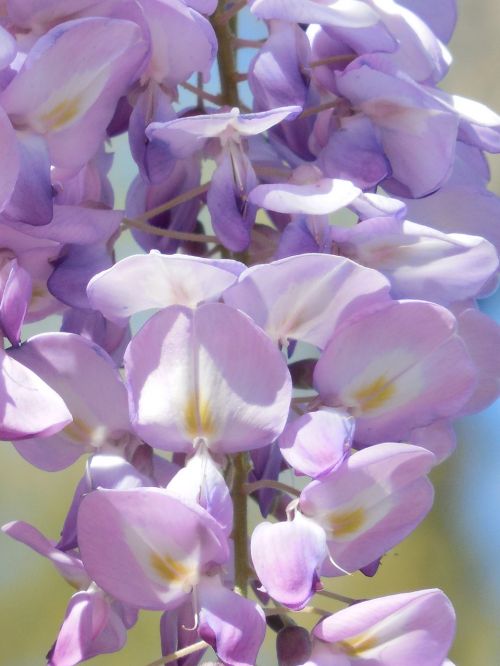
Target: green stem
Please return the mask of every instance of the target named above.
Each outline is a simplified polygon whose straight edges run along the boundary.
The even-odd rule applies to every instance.
[[[234,464],[234,470],[232,488],[231,492],[234,512],[232,537],[234,544],[235,591],[245,597],[247,596],[248,588],[248,574],[250,569],[248,559],[248,518],[247,495],[245,491],[245,487],[250,469],[247,453],[236,453],[233,460]]]

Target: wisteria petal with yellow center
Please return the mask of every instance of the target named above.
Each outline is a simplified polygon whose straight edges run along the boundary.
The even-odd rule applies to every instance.
[[[190,451],[202,440],[211,452],[233,452],[257,448],[269,444],[281,433],[287,419],[291,396],[291,379],[284,359],[274,344],[247,316],[223,304],[204,304],[194,311],[180,306],[173,306],[158,313],[146,323],[130,344],[125,355],[125,362],[133,423],[136,433],[152,446],[173,451]]]
[[[303,666],[328,666],[335,663],[349,666],[364,662],[374,666],[442,666],[448,663],[445,659],[455,633],[455,615],[449,599],[440,590],[431,589],[379,598],[356,604],[322,620],[313,631],[313,649],[310,659]]]
[[[383,440],[397,441],[406,437],[412,428],[428,425],[436,420],[457,415],[475,388],[477,371],[464,343],[459,336],[455,318],[444,307],[421,301],[396,301],[386,307],[349,322],[336,333],[318,362],[314,374],[314,384],[324,404],[345,409],[356,418],[356,440],[363,443],[373,443]]]
[[[131,490],[97,490],[86,496],[81,503],[78,518],[78,541],[84,566],[93,580],[103,589],[117,599],[134,607],[159,610],[178,606],[198,583],[206,568],[224,563],[228,556],[226,539],[217,522],[199,506],[188,504],[158,488],[139,488]]]

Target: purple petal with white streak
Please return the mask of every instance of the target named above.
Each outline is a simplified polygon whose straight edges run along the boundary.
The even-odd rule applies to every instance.
[[[348,666],[356,664],[361,660],[369,661],[374,666],[419,666],[442,666],[452,642],[455,631],[455,614],[450,601],[441,591],[435,589],[400,594],[362,602],[345,609],[321,621],[313,631],[313,636],[329,644],[327,653],[330,660],[315,659],[315,648],[310,661],[311,666],[325,666],[331,662],[332,656],[338,655],[339,662]]]
[[[351,446],[354,430],[354,419],[341,411],[331,410],[322,410],[300,416],[288,424],[279,439],[281,453],[290,466],[298,473],[315,478],[321,477],[333,471],[343,461]]]
[[[327,477],[310,483],[301,493],[299,506],[301,511],[324,528],[331,559],[324,571],[325,575],[339,575],[346,571],[352,572],[370,564],[404,539],[421,522],[432,506],[434,494],[432,485],[425,476],[435,463],[434,455],[425,449],[405,444],[388,443],[375,445],[354,453]]]
[[[116,446],[121,437],[130,430],[126,391],[115,366],[105,352],[80,336],[69,333],[49,333],[35,336],[20,347],[9,352],[13,359],[37,374],[65,400],[73,418],[73,422],[59,433],[39,441],[35,439],[21,443],[19,450],[30,462],[43,469],[54,470],[66,467],[83,454],[106,445]]]
[[[378,270],[388,277],[392,286],[391,292],[395,298],[412,298],[432,301],[446,305],[453,302],[479,296],[484,288],[498,272],[498,255],[494,246],[482,237],[459,234],[444,234],[437,230],[408,221],[402,221],[391,218],[375,218],[363,222],[350,229],[332,228],[332,239],[338,244],[342,253],[361,264]]]
[[[318,571],[328,554],[325,533],[319,525],[297,512],[293,520],[274,524],[265,522],[259,524],[254,530],[251,540],[251,556],[257,575],[266,591],[278,602],[294,610],[298,610],[304,607],[317,590],[319,579]]]
[[[197,584],[205,567],[226,562],[228,555],[226,540],[215,520],[205,511],[195,505],[188,505],[159,489],[150,488],[138,490],[98,490],[86,495],[81,504],[78,519],[78,541],[85,568],[100,587],[117,599],[134,607],[156,610],[164,610],[177,607],[186,599],[193,586]]]
[[[341,406],[356,417],[356,440],[365,444],[383,440],[396,441],[405,438],[411,428],[428,425],[436,420],[457,415],[474,391],[477,379],[477,372],[463,342],[459,337],[456,320],[449,311],[440,306],[420,301],[396,301],[386,307],[361,317],[338,330],[316,365],[314,376],[314,384],[325,404],[336,407]]]
[[[245,266],[237,262],[229,260],[213,260],[181,255],[164,255],[154,251],[147,255],[132,255],[120,261],[111,268],[91,279],[87,288],[87,292],[91,306],[102,312],[107,318],[118,322],[138,312],[152,308],[163,308],[173,305],[182,305],[193,308],[203,301],[218,299],[223,291],[234,283]]]
[[[348,259],[322,254],[305,254],[276,261],[270,264],[249,268],[240,275],[238,282],[224,293],[225,302],[244,311],[276,341],[284,341],[288,339],[298,339],[323,347],[328,341],[340,321],[375,307],[380,307],[389,301],[389,284],[380,273],[359,266]]]
[[[166,488],[167,492],[184,501],[198,504],[217,520],[228,537],[233,529],[233,505],[229,489],[220,469],[204,447],[200,447],[187,462],[184,468],[178,471],[168,484]]]
[[[20,341],[21,330],[30,302],[32,294],[32,281],[30,275],[24,268],[20,266],[17,260],[13,259],[6,264],[0,271],[0,331],[8,338],[12,345],[19,345]],[[4,282],[4,274],[7,273],[6,277]]]
[[[183,307],[173,306],[157,314],[146,323],[130,344],[125,356],[133,423],[137,434],[151,445],[174,451],[191,451],[194,442],[202,438],[212,452],[231,452],[251,449],[267,445],[281,433],[287,418],[291,393],[291,380],[284,360],[270,339],[243,314],[223,304],[204,304],[194,312]]]
[[[259,185],[249,193],[249,201],[263,208],[283,213],[294,214],[298,213],[316,215],[322,215],[334,212],[350,204],[361,194],[361,190],[353,185],[350,181],[330,178],[321,178],[314,183],[301,185],[290,183],[280,183],[269,185]]]
[[[52,162],[57,165],[77,169],[84,165],[97,151],[105,135],[106,128],[112,118],[116,104],[140,72],[148,51],[148,46],[137,24],[124,20],[93,17],[66,22],[52,29],[37,41],[17,75],[0,96],[2,105],[13,120],[15,126],[28,127],[46,137]],[[73,66],[67,67],[68,60]]]
[[[212,646],[220,660],[229,666],[253,666],[256,662],[257,656],[264,639],[266,631],[266,626],[264,613],[258,604],[235,593],[224,587],[218,576],[210,577],[206,576],[201,579],[197,589],[198,600],[200,605],[198,633],[200,637]]]
[[[77,592],[71,599],[68,605],[65,618],[48,661],[48,666],[75,666],[82,661],[86,660],[98,655],[119,651],[126,644],[127,634],[126,629],[121,618],[111,605],[110,601],[101,590],[93,590],[88,592]]]
[[[72,419],[71,415],[62,398],[47,384],[33,372],[0,349],[0,438],[7,440],[17,440],[35,436],[49,436],[59,431],[70,423]]]

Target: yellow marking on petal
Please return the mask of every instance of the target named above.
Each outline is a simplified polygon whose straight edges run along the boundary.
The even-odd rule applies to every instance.
[[[80,113],[80,96],[75,96],[77,97],[63,100],[48,111],[44,113],[40,116],[40,120],[46,129],[46,131],[56,131],[61,129],[66,125],[73,121]]]
[[[48,291],[43,284],[39,283],[35,283],[32,289],[32,293],[30,303],[30,308],[37,304],[37,302],[47,296]]]
[[[81,419],[74,418],[72,422],[63,429],[62,431],[67,437],[75,442],[82,444],[90,444],[93,437],[94,429]]]
[[[329,516],[329,525],[334,537],[342,537],[357,533],[363,526],[365,522],[365,512],[362,507],[348,511],[332,512]]]
[[[375,410],[381,407],[395,395],[396,389],[393,383],[387,380],[385,376],[382,375],[370,383],[357,390],[353,395],[354,399],[358,402],[360,407],[363,412]]]
[[[192,574],[192,570],[181,562],[167,555],[161,556],[156,553],[151,553],[150,562],[153,568],[158,575],[167,582],[171,584],[184,582]]]
[[[340,641],[334,645],[338,646],[347,656],[352,657],[361,655],[366,651],[376,647],[378,643],[376,637],[365,632],[351,638]]]
[[[194,437],[198,436],[198,427],[197,410],[197,406],[195,396],[191,396],[186,406],[184,414],[185,425],[188,435],[194,438]]]
[[[187,403],[184,415],[185,425],[188,435],[194,439],[198,437],[205,437],[213,435],[215,431],[215,423],[207,401],[198,401],[195,395],[192,395]]]

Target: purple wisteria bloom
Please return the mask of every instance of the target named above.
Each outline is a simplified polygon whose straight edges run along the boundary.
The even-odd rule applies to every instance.
[[[33,372],[7,354],[4,350],[0,350],[0,438],[10,440],[18,440],[38,436],[46,437],[55,434],[71,423],[72,416],[65,403],[59,394]]]
[[[224,587],[217,573],[229,554],[227,542],[219,525],[207,512],[197,505],[185,503],[164,491],[153,489],[139,489],[130,491],[96,491],[83,499],[78,520],[78,537],[84,565],[96,582],[118,599],[135,607],[166,610],[178,608],[193,593],[192,602],[198,621],[197,629],[199,636],[208,642],[229,666],[246,666],[254,663],[265,633],[264,614],[257,604],[237,595]],[[107,554],[102,556],[103,548]]]
[[[266,131],[275,125],[300,113],[301,108],[297,106],[289,106],[259,113],[249,114],[241,114],[238,107],[226,112],[181,118],[164,123],[152,123],[147,130],[147,135],[152,142],[163,143],[169,160],[185,159],[203,148],[208,140],[214,138],[219,140],[220,147],[217,151],[216,156],[218,166],[212,177],[211,185],[208,191],[207,205],[211,214],[213,226],[221,242],[230,250],[237,251],[246,249],[250,241],[250,231],[254,221],[256,212],[255,207],[248,202],[248,194],[257,184],[257,177],[244,145],[246,139]]]
[[[68,22],[55,28],[41,38],[30,52],[19,72],[0,96],[0,103],[9,115],[15,127],[42,135],[47,142],[50,157],[53,163],[68,168],[79,169],[94,155],[102,142],[107,125],[110,121],[119,98],[142,69],[148,48],[137,25],[128,21],[98,18],[87,18]],[[68,57],[73,63],[70,71],[66,65]]]
[[[270,443],[281,433],[287,418],[291,395],[291,380],[285,361],[270,339],[243,314],[224,304],[205,304],[193,312],[185,307],[173,306],[158,313],[146,323],[129,345],[125,359],[133,426],[137,434],[151,445],[165,450],[190,452],[202,442],[214,453],[229,453],[261,447]]]
[[[106,450],[113,453],[133,446],[135,438],[131,432],[126,391],[115,365],[105,352],[80,336],[69,333],[49,333],[36,336],[10,352],[11,363],[22,364],[25,373],[33,372],[62,397],[71,413],[72,420],[64,429],[50,437],[25,439],[16,444],[18,451],[35,466],[51,471],[62,469],[70,465],[82,455],[99,450]]]
[[[391,304],[346,324],[333,337],[319,360],[314,373],[314,384],[324,404],[333,407],[342,407],[356,417],[356,441],[366,444],[384,440],[397,441],[407,436],[411,428],[427,425],[435,420],[458,415],[476,386],[477,371],[457,330],[456,320],[445,308],[422,301],[396,301]]]
[[[290,340],[301,340],[324,348],[335,328],[342,321],[368,310],[383,306],[389,301],[387,281],[378,273],[361,267],[347,259],[317,254],[305,254],[249,268],[240,275],[236,284],[224,293],[224,302],[244,311],[275,340],[285,344]]]
[[[243,264],[230,260],[214,260],[178,255],[163,255],[153,250],[149,255],[135,255],[127,257],[106,271],[95,276],[88,284],[87,292],[92,306],[103,313],[107,318],[119,322],[142,310],[178,305],[195,308],[199,303],[215,300],[236,281],[238,276],[246,268]]]
[[[376,666],[399,666],[404,663],[408,666],[444,666],[449,663],[446,659],[455,631],[455,615],[449,599],[439,590],[424,590],[416,592],[400,594],[359,603],[321,621],[313,630],[313,645],[311,655],[301,666],[328,666],[334,660],[340,665],[350,666],[364,660]]]
[[[334,576],[353,572],[374,562],[409,534],[424,517],[432,506],[433,492],[432,486],[425,476],[435,462],[434,456],[424,449],[408,445],[390,443],[376,445],[354,454],[327,476],[312,482],[301,493],[293,520],[279,524],[261,523],[253,532],[251,545],[252,559],[257,575],[266,591],[277,601],[292,609],[303,608],[318,589],[319,575]],[[268,552],[282,552],[271,560],[268,556]]]
[[[93,583],[86,571],[80,558],[75,554],[63,552],[31,525],[18,521],[3,526],[2,531],[12,538],[26,545],[50,561],[63,578],[74,588],[78,590],[70,599],[63,622],[56,640],[48,654],[48,666],[72,666],[100,654],[118,651],[126,644],[127,629],[133,626],[137,619],[137,612],[112,599]]]

